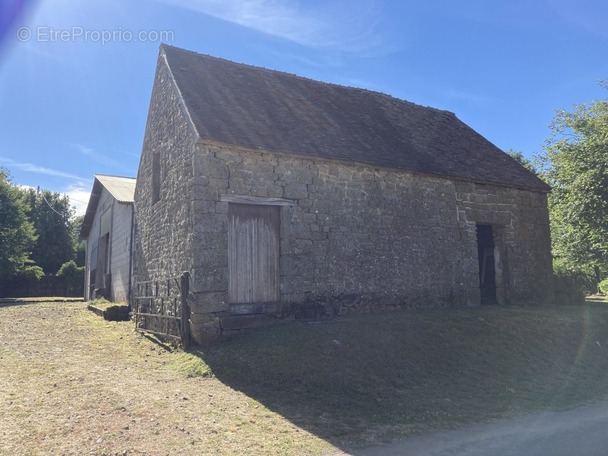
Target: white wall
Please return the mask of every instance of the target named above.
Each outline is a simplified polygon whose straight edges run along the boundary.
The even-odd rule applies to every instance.
[[[111,248],[112,297],[114,302],[128,302],[129,293],[129,283],[131,248],[131,234],[132,204],[125,204],[115,203],[113,210],[112,227],[110,236]]]
[[[101,227],[101,216],[107,211],[111,211],[110,246],[110,271],[112,278],[111,300],[115,302],[127,302],[129,294],[129,284],[131,248],[131,234],[132,204],[118,203],[107,190],[103,188],[87,241],[85,279],[85,300],[92,299],[90,292],[90,271],[97,267],[97,253]],[[98,282],[95,287],[100,287]]]

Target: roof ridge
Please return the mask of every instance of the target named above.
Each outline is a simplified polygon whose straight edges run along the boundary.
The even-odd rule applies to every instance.
[[[455,117],[455,113],[448,110],[438,108],[413,102],[388,93],[357,86],[353,86],[334,82],[324,81],[278,69],[269,68],[242,62],[238,62],[230,59],[215,56],[167,44],[168,43],[161,43],[161,49],[169,48],[177,51],[194,55],[200,58],[211,59],[243,67],[248,69],[267,72],[285,76],[317,84],[324,84],[338,88],[369,93],[375,95],[379,95],[399,102],[408,104],[417,107],[447,114]]]
[[[172,76],[173,89],[187,112],[199,140],[207,140],[254,150],[301,155],[312,158],[346,161],[481,182],[493,182],[497,184],[545,192],[551,189],[536,176],[515,162],[507,160],[504,152],[449,111],[421,105],[378,91],[326,82],[285,72],[233,61],[161,43],[161,53]]]
[[[99,177],[97,176],[104,177],[109,177],[118,178],[131,179],[135,180],[137,179],[136,177],[124,176],[113,175],[105,174],[101,174],[98,173],[94,174],[94,177]]]

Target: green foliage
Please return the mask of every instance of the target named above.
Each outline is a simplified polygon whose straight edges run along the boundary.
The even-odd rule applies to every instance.
[[[57,276],[64,278],[65,282],[68,287],[69,291],[73,292],[79,290],[81,290],[84,285],[84,267],[78,267],[74,260],[69,260],[63,264],[57,272]]]
[[[593,268],[588,265],[578,266],[568,263],[562,259],[555,259],[553,264],[555,281],[554,282],[554,288],[556,303],[565,305],[574,304],[583,304],[586,295],[593,294],[596,290],[596,283],[595,274]]]
[[[33,224],[27,220],[28,207],[20,190],[11,184],[8,172],[0,168],[0,285],[5,284],[8,279],[25,270],[30,252],[37,238]]]
[[[546,143],[544,152],[539,161],[542,167],[541,175],[553,188],[549,201],[554,256],[571,265],[570,269],[585,266],[595,268],[595,284],[600,280],[600,271],[606,271],[608,263],[608,100],[602,100],[579,105],[571,112],[559,111],[551,124],[552,136]]]
[[[18,277],[21,277],[30,281],[37,281],[44,277],[44,272],[41,267],[33,264],[25,265],[24,269],[17,274]]]
[[[72,231],[72,222],[73,212],[67,196],[45,190],[28,189],[24,191],[25,197],[29,207],[28,216],[35,228],[38,238],[32,250],[31,259],[48,273],[56,271],[60,268],[62,264],[74,258],[74,241]]]
[[[73,242],[75,250],[75,258],[77,266],[85,266],[86,247],[86,243],[84,240],[80,241],[80,232],[84,219],[84,215],[76,216],[72,221],[72,232]]]
[[[525,157],[522,152],[511,149],[505,152],[530,171],[537,174],[537,170],[533,162]]]
[[[598,286],[600,292],[605,295],[608,295],[608,279],[605,279],[601,281]]]

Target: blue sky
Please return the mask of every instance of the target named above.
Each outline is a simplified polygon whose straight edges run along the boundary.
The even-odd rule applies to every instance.
[[[0,165],[10,170],[14,183],[68,193],[80,212],[87,203],[94,173],[136,176],[159,45],[161,41],[191,50],[244,63],[285,71],[319,80],[384,92],[419,104],[449,110],[503,150],[516,149],[529,156],[540,151],[549,133],[548,125],[557,109],[571,109],[573,104],[608,96],[597,80],[608,79],[608,2],[601,0],[430,0],[421,1],[351,0],[0,0]]]

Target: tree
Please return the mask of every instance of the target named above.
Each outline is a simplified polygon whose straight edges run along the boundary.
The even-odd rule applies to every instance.
[[[84,215],[74,217],[72,221],[72,231],[73,241],[75,249],[75,258],[77,266],[85,266],[86,245],[86,241],[80,239],[80,232],[82,225],[84,221]]]
[[[74,258],[74,245],[71,220],[74,215],[67,196],[47,190],[28,189],[24,191],[26,200],[29,206],[28,216],[37,231],[38,238],[32,250],[31,259],[47,273],[56,273],[62,264]]]
[[[70,260],[62,265],[56,275],[63,278],[68,288],[68,295],[82,295],[84,283],[84,267],[78,267],[74,260]]]
[[[541,174],[553,188],[549,201],[554,256],[563,260],[575,267],[592,267],[595,273],[597,283],[601,278],[601,272],[606,270],[608,257],[608,100],[601,100],[585,104],[577,105],[572,112],[559,111],[550,126],[552,134],[545,144],[545,151],[540,161],[543,167]]]
[[[8,172],[0,168],[0,284],[5,284],[7,280],[13,277],[21,271],[40,272],[29,269],[31,263],[28,258],[37,238],[33,224],[27,218],[28,208],[21,191],[10,183]]]
[[[539,174],[533,162],[525,157],[522,152],[511,149],[505,152],[526,168],[536,174]]]

